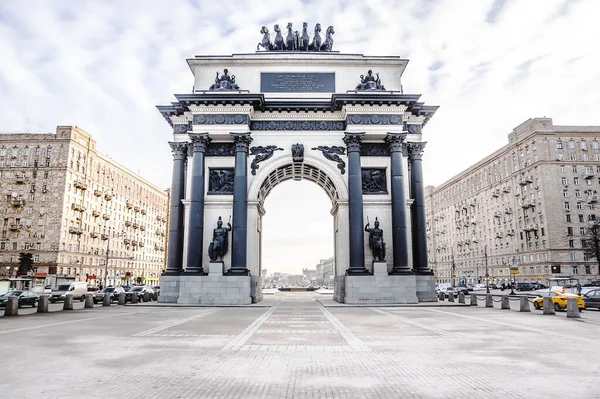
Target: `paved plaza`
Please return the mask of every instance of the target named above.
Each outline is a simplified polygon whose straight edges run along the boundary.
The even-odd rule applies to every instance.
[[[521,313],[517,311],[465,306],[411,307],[330,307],[330,296],[306,292],[269,295],[260,306],[238,307],[167,307],[154,304],[102,307],[37,314],[24,309],[18,317],[0,317],[0,350],[4,367],[0,385],[0,398],[144,398],[466,398],[535,398],[539,397],[600,398],[600,310],[584,310],[581,319],[567,319],[564,312],[543,316],[541,312]]]

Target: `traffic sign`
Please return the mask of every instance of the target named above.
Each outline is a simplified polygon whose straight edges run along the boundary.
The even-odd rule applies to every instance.
[[[517,269],[512,269],[509,271],[511,272],[509,273],[514,275],[519,274],[519,270]]]

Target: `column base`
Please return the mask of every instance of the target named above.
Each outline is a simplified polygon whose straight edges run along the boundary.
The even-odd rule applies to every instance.
[[[230,276],[250,276],[250,272],[248,269],[244,268],[231,268],[223,275]]]
[[[434,274],[432,270],[428,269],[426,270],[415,270],[415,274],[417,275],[424,276],[433,276]]]
[[[413,275],[415,274],[413,270],[409,269],[408,267],[404,267],[400,268],[395,267],[387,274],[392,275]]]
[[[351,268],[347,269],[346,274],[346,276],[368,276],[372,275],[369,271],[369,270],[364,267],[360,268]]]
[[[171,271],[167,270],[160,275],[163,276],[180,276],[183,272],[182,270],[176,271]]]
[[[186,270],[180,275],[186,275],[186,276],[190,275],[199,276],[204,276],[208,275],[207,273],[202,270],[189,270],[191,271]]]

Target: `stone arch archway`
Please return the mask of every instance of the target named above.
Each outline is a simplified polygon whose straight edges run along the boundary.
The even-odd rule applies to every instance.
[[[255,250],[248,259],[249,269],[257,274],[261,274],[262,238],[262,218],[265,213],[264,202],[272,190],[281,183],[292,180],[305,180],[313,182],[324,190],[331,202],[330,214],[333,218],[332,228],[333,230],[335,275],[343,274],[347,267],[348,261],[347,256],[342,249],[346,240],[347,218],[342,217],[347,207],[348,190],[338,170],[317,158],[307,158],[302,162],[293,162],[292,156],[283,156],[269,164],[254,178],[249,188],[248,214],[249,218],[249,234],[248,238],[249,248],[254,248]]]

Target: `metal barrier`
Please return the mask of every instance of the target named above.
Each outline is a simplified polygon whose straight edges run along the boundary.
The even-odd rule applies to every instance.
[[[38,301],[37,312],[40,313],[46,313],[50,310],[48,310],[49,304],[49,297],[46,295],[41,295]]]

